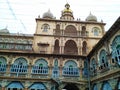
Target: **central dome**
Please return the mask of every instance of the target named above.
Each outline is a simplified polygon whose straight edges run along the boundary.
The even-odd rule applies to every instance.
[[[43,14],[43,18],[47,18],[52,19],[54,18],[53,14],[49,11],[51,10],[49,10]]]

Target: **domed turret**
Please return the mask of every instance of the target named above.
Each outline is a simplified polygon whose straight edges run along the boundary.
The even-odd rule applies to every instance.
[[[52,13],[51,14],[50,10],[49,10],[43,14],[43,18],[53,19],[54,17]]]
[[[65,8],[62,12],[61,18],[59,19],[69,20],[73,20],[74,19],[72,10],[70,9],[70,5],[67,3],[65,6]]]
[[[97,22],[97,17],[93,15],[90,13],[88,17],[87,16],[86,21],[90,21]]]
[[[0,30],[0,34],[9,34],[9,30],[6,28]]]

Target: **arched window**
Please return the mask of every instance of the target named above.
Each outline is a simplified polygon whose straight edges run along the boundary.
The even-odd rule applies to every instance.
[[[112,43],[112,62],[114,62],[118,64],[120,67],[120,35],[116,36]]]
[[[50,28],[51,27],[47,24],[43,24],[41,28],[43,32],[47,32]]]
[[[81,36],[82,34],[82,36],[86,36],[86,27],[84,26],[82,26]]]
[[[77,55],[78,54],[78,50],[76,42],[72,40],[68,40],[65,44],[64,50],[64,54],[68,54]]]
[[[108,82],[104,82],[103,85],[102,90],[112,90],[112,88]]]
[[[55,54],[59,54],[60,47],[59,44],[59,40],[56,40],[55,43],[54,48],[54,52]]]
[[[59,73],[58,60],[56,59],[55,58],[54,65],[52,72],[52,77],[57,78],[59,77]]]
[[[57,23],[55,31],[55,35],[60,35],[60,25],[58,24]]]
[[[40,59],[38,59],[35,63],[32,69],[32,73],[35,74],[48,74],[48,64],[46,60],[42,58]]]
[[[40,83],[36,83],[32,84],[29,88],[29,90],[46,90],[46,88],[44,84]]]
[[[15,81],[11,82],[9,85],[8,83],[7,90],[24,90],[24,89],[23,85],[19,82],[18,81]]]
[[[17,58],[14,62],[11,67],[11,73],[14,73],[12,72],[17,73],[17,75],[22,74],[28,73],[27,72],[28,68],[28,64],[26,59],[21,57],[22,58]]]
[[[95,36],[99,36],[99,31],[101,30],[97,27],[94,27],[92,31],[93,31],[94,35]]]
[[[1,55],[0,58],[0,72],[5,72],[6,70],[6,62],[7,62],[6,58],[2,57]]]
[[[104,49],[100,51],[99,57],[99,61],[100,69],[103,69],[108,68],[109,65],[108,64],[107,56],[105,55],[107,55],[105,50]]]
[[[85,41],[83,41],[82,48],[82,53],[83,55],[87,54],[87,42]]]
[[[72,61],[74,60],[70,60],[66,62],[62,71],[64,76],[79,76],[79,68],[77,66],[76,62]]]
[[[94,76],[96,73],[96,62],[94,58],[90,61],[90,71],[92,76]]]

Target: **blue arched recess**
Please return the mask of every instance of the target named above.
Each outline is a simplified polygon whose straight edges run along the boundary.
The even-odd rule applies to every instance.
[[[112,90],[112,88],[108,82],[105,82],[103,85],[103,86],[102,90]]]
[[[20,82],[14,81],[16,82],[12,82],[6,87],[9,88],[13,89],[14,88],[19,89],[23,89],[24,88],[22,84]]]
[[[98,90],[96,83],[93,87],[93,90]]]
[[[36,83],[32,84],[29,88],[29,90],[46,90],[46,88],[44,84],[40,83]]]

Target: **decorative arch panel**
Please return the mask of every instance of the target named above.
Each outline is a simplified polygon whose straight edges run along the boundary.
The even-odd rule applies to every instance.
[[[65,44],[64,50],[64,54],[71,54],[74,55],[72,54],[77,55],[78,54],[78,50],[76,42],[72,40],[68,40]]]

